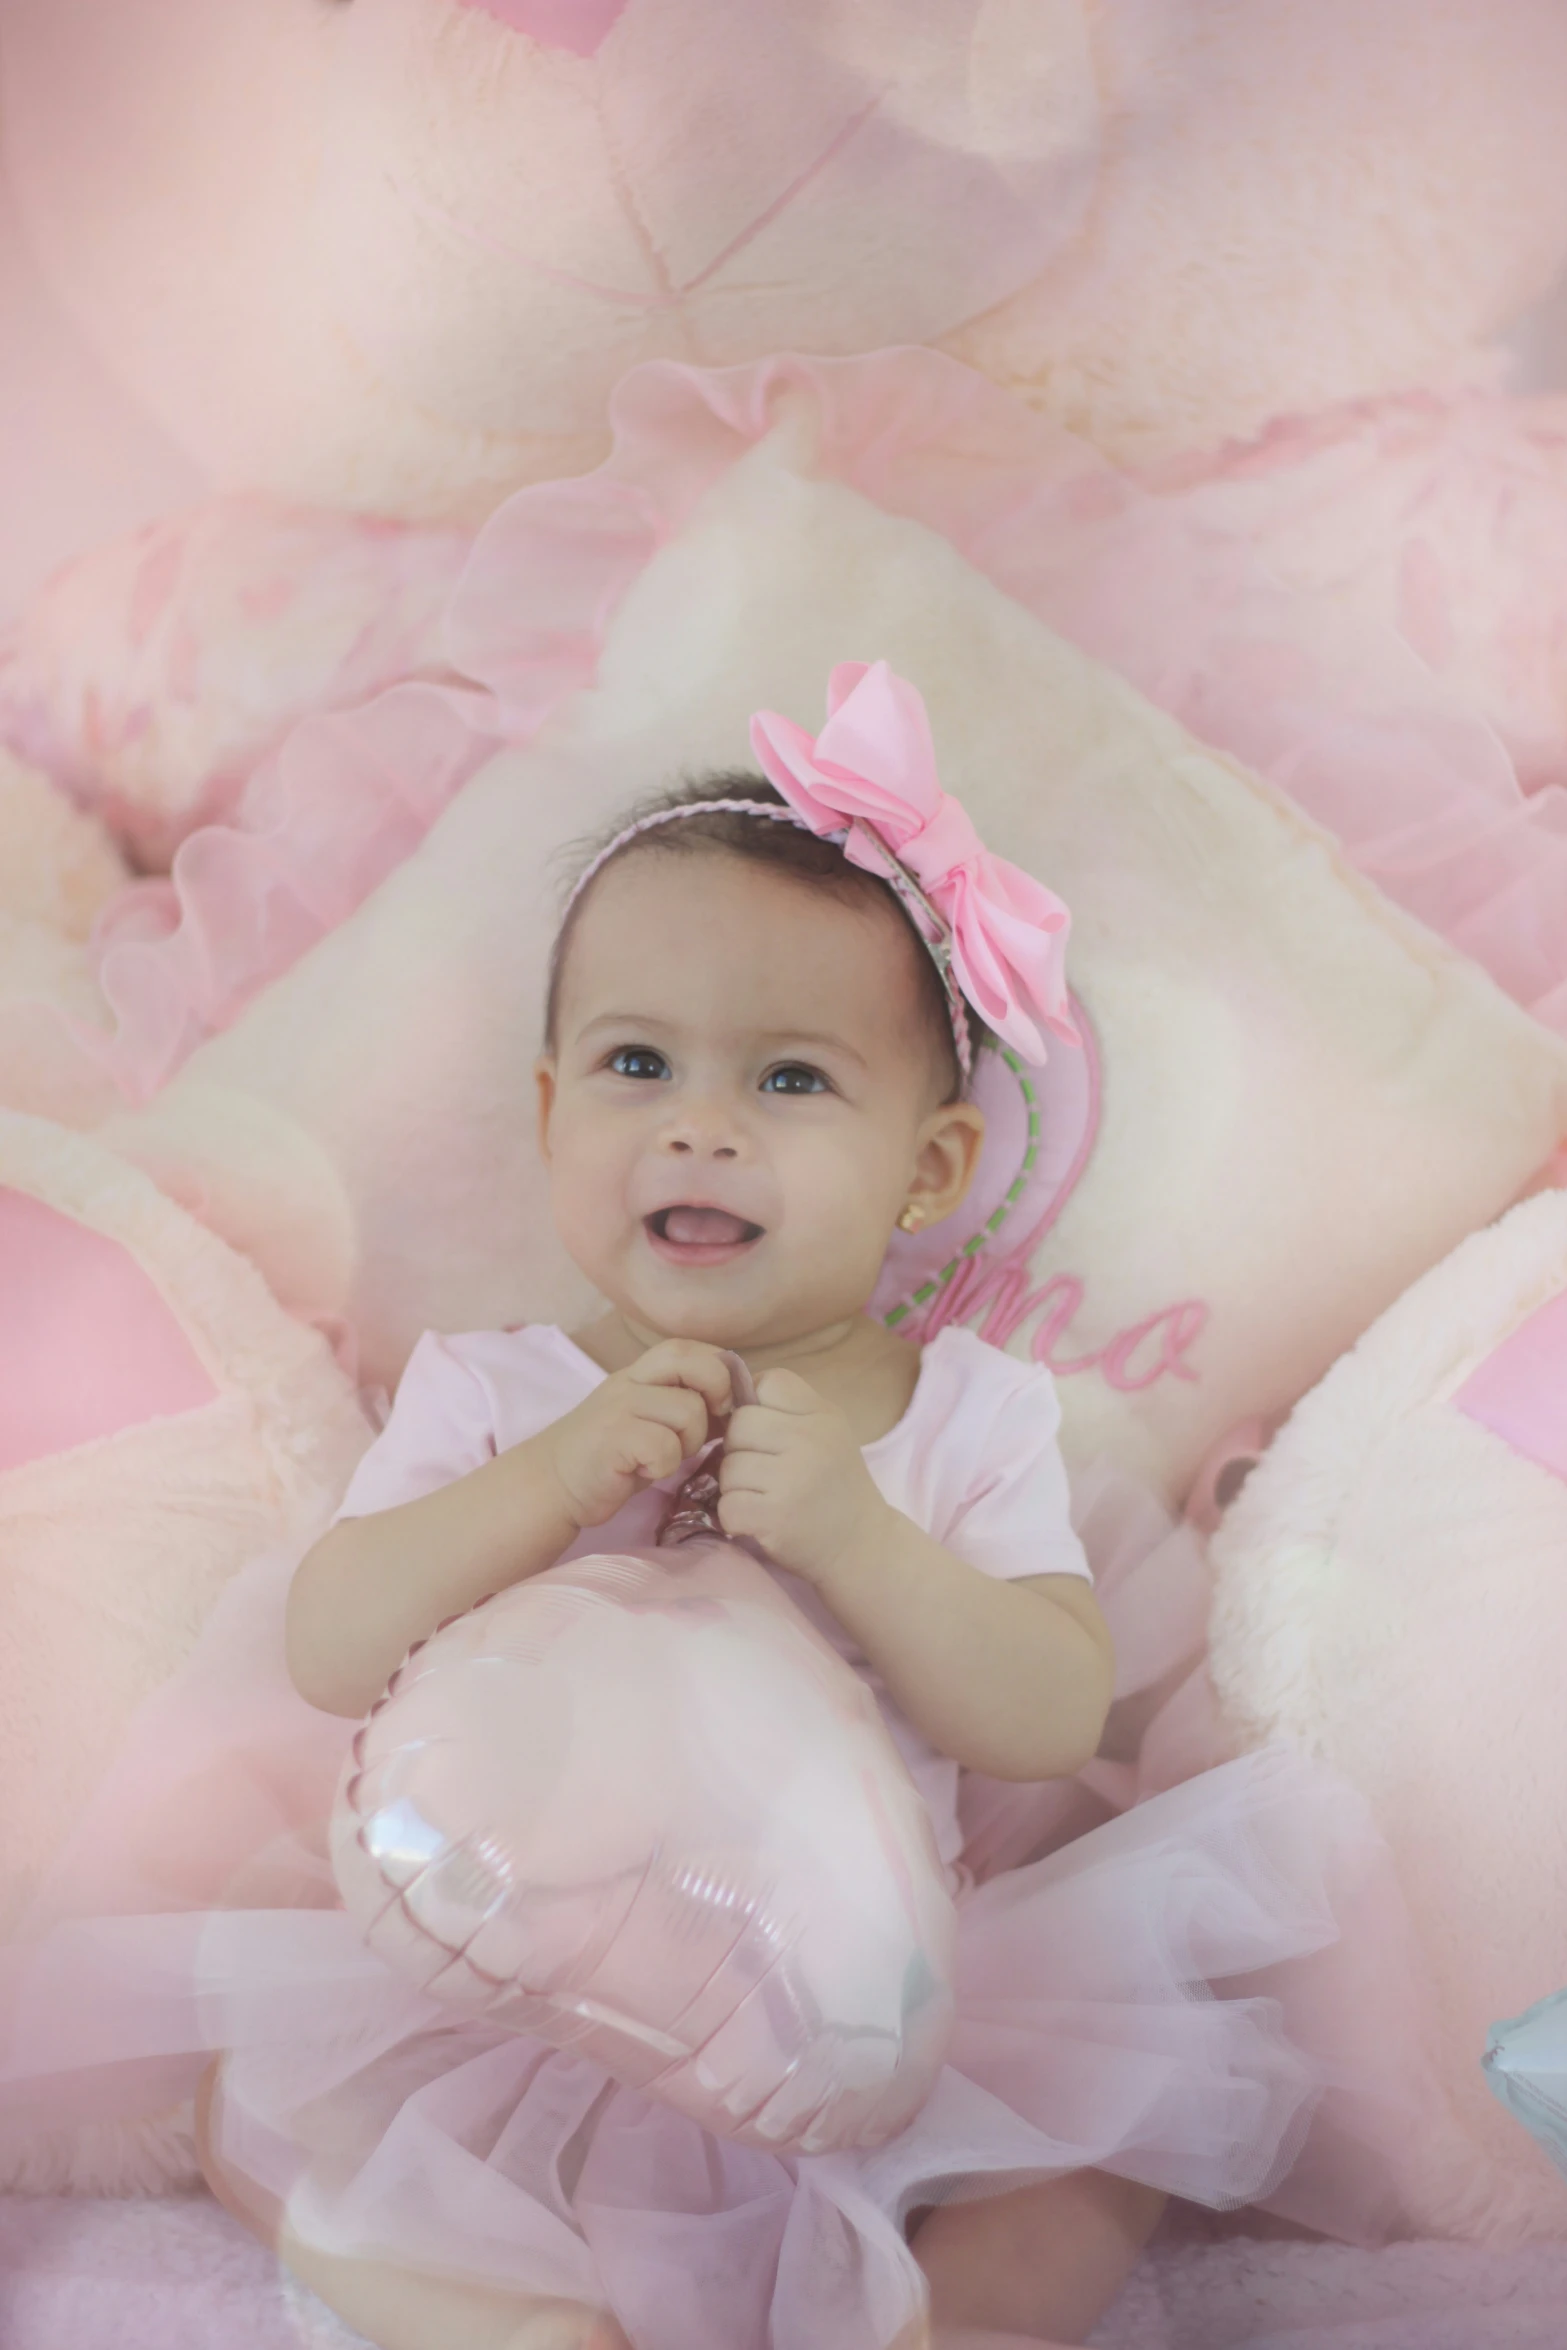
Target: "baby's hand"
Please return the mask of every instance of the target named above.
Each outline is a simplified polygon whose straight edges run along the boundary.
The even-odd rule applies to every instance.
[[[610,1375],[584,1401],[545,1432],[543,1439],[566,1504],[579,1529],[605,1523],[642,1488],[670,1476],[710,1440],[713,1419],[722,1419],[732,1408],[731,1370],[717,1347],[679,1339],[657,1344],[627,1369]]]
[[[823,1587],[873,1545],[890,1509],[874,1483],[847,1419],[796,1373],[774,1369],[758,1382],[758,1402],[734,1412],[720,1466],[720,1520],[728,1535],[755,1540],[775,1563]]]

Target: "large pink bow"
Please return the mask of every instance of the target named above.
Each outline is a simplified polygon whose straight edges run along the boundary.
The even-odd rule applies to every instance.
[[[844,854],[870,872],[884,869],[857,826],[876,836],[908,872],[947,928],[953,976],[966,999],[998,1038],[1036,1065],[1047,1058],[1043,1030],[1072,1045],[1081,1043],[1070,1013],[1064,965],[1071,916],[1063,903],[1035,878],[986,850],[964,808],[940,787],[928,717],[919,691],[880,662],[840,664],[829,680],[827,724],[814,740],[797,724],[773,712],[758,712],[750,722],[752,748],[766,776],[811,829],[823,836],[849,827]]]

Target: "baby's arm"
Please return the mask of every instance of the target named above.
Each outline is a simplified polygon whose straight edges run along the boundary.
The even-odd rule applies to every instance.
[[[1005,1582],[967,1564],[886,1502],[875,1485],[846,1421],[794,1373],[772,1372],[760,1384],[758,1406],[736,1412],[721,1472],[723,1525],[731,1535],[756,1539],[776,1562],[811,1582],[881,1676],[895,1703],[942,1754],[993,1777],[1023,1781],[1070,1775],[1089,1761],[1100,1743],[1113,1689],[1111,1642],[1092,1589],[1082,1577],[1057,1574]]]
[[[1109,1634],[1089,1583],[1072,1574],[1000,1581],[961,1560],[885,1503],[881,1533],[828,1577],[816,1579],[824,1599],[879,1672],[893,1700],[940,1753],[999,1780],[1032,1781],[1067,1776],[1087,1765],[1101,1741],[1111,1696],[1113,1664]]]
[[[551,1566],[584,1528],[607,1522],[639,1488],[671,1474],[707,1441],[712,1414],[730,1408],[730,1370],[717,1350],[694,1342],[668,1341],[605,1381],[551,1427],[427,1495],[381,1512],[340,1521],[305,1555],[290,1589],[286,1629],[288,1670],[302,1696],[322,1710],[355,1718],[367,1712],[413,1644],[495,1592]]]

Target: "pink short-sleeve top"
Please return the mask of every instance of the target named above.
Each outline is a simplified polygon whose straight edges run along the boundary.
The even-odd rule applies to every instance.
[[[1011,1358],[963,1329],[948,1326],[924,1348],[915,1393],[898,1424],[863,1450],[867,1466],[884,1498],[969,1565],[1003,1580],[1061,1573],[1090,1579],[1089,1565],[1071,1523],[1068,1483],[1058,1444],[1060,1407],[1049,1371]],[[338,1517],[366,1516],[423,1497],[534,1436],[575,1406],[607,1375],[557,1327],[532,1324],[518,1330],[424,1335],[408,1361],[387,1426],[358,1464]],[[871,1687],[891,1732],[933,1815],[941,1858],[952,1866],[960,1850],[956,1765],[937,1753],[891,1701],[869,1662],[809,1585],[775,1569],[792,1599]],[[563,1559],[652,1545],[679,1475],[638,1495],[608,1522],[585,1532],[562,1555]]]

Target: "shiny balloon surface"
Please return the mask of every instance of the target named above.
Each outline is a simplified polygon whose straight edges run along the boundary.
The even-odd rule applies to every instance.
[[[885,2142],[910,2120],[933,2087],[951,2031],[954,1910],[927,1813],[866,1687],[750,1555],[706,1532],[687,1490],[665,1536],[681,1546],[570,1561],[500,1593],[416,1647],[357,1736],[333,1820],[333,1864],[345,1904],[375,1949],[439,2000],[594,2059],[609,2073],[722,2135],[779,2152],[815,2153]]]

